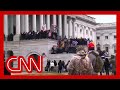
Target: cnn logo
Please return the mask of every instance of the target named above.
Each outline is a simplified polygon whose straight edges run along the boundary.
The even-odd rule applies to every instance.
[[[28,59],[29,60],[24,60],[26,59],[22,56],[16,57],[18,56],[12,56],[8,58],[6,62],[6,65],[5,65],[7,69],[10,73],[19,73],[23,72],[23,66],[28,73],[32,73],[33,71],[33,67],[34,69],[35,70],[39,73],[43,72],[42,71],[42,66],[43,68],[42,64],[43,66],[42,60],[43,62],[43,56],[38,56],[38,60],[36,62],[36,60],[33,56],[29,56]],[[19,62],[18,63],[18,67],[16,68],[17,67],[12,67],[11,64],[15,61]]]

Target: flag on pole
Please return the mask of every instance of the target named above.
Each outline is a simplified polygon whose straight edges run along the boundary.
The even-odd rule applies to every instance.
[[[45,31],[46,31],[46,25],[45,23],[42,27],[42,30]]]

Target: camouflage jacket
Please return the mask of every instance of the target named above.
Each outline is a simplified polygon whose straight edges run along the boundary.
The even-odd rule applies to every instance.
[[[76,55],[71,59],[71,60],[67,67],[68,73],[70,75],[89,75],[93,74],[93,68],[92,63],[88,57],[86,55],[85,59],[81,59],[81,57]]]

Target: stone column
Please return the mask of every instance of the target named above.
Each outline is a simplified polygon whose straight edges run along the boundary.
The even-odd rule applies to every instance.
[[[50,30],[50,15],[47,15],[47,24],[46,22],[47,26],[47,30]]]
[[[16,15],[16,35],[14,37],[14,41],[19,41],[20,39],[20,15]]]
[[[68,33],[67,24],[67,15],[64,15],[64,36],[63,34],[64,38],[66,35],[67,39],[68,37],[67,31]]]
[[[40,30],[42,30],[43,24],[43,15],[40,15]]]
[[[75,19],[73,17],[72,24],[73,27],[72,28],[72,37],[75,38]]]
[[[56,15],[53,15],[53,25],[56,25]]]
[[[4,37],[5,41],[4,45],[5,57],[5,62],[7,58],[8,58],[7,55],[7,43],[8,31],[8,15],[4,15],[4,31],[5,39]]]
[[[93,36],[92,38],[91,33],[92,29],[90,28],[88,28],[89,36],[90,40],[93,40]]]
[[[72,23],[72,18],[70,17],[68,17],[68,38],[72,38],[72,32],[73,28]]]
[[[100,43],[102,52],[104,49],[103,45],[104,45],[103,41],[105,40],[104,35],[104,33],[101,33],[99,37],[100,37]],[[93,35],[94,35],[94,34],[93,33]],[[96,36],[96,38],[97,38],[97,37]]]
[[[73,35],[71,34],[73,34],[72,31],[73,29],[72,20],[70,20],[70,37],[71,39]]]
[[[58,18],[58,32],[59,36],[63,37],[62,36],[62,15],[59,15]]]
[[[93,30],[92,31],[93,35],[92,33],[93,37],[93,41],[95,45],[95,50],[97,50],[96,44],[97,46],[96,40],[97,36],[96,38],[96,30],[95,29]]]
[[[70,27],[71,23],[70,25],[71,21],[70,23],[70,18],[68,18],[68,38],[70,38]]]
[[[10,15],[10,35],[12,33],[13,35],[13,17],[14,16]]]
[[[8,35],[8,15],[4,15],[4,32],[6,38]]]
[[[82,26],[83,34],[83,38],[87,37],[86,36],[86,28],[85,30],[84,26]]]
[[[29,15],[25,15],[25,32],[29,32]]]
[[[77,30],[76,28],[77,32],[77,39],[78,37],[78,31],[79,27],[77,23]]]
[[[24,15],[21,15],[21,31],[22,33],[25,32],[25,20]]]
[[[110,55],[114,54],[114,49],[113,45],[115,40],[113,40],[114,36],[113,33],[110,32],[108,36],[108,40],[109,40],[108,44],[110,45],[109,50],[109,55],[112,56]]]
[[[37,32],[36,31],[36,15],[33,15],[32,17],[33,21],[32,19],[33,23],[32,22],[33,25],[33,29],[32,27],[33,31]]]

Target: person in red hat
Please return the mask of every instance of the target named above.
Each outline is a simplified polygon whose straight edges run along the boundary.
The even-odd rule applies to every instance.
[[[101,72],[102,71],[103,63],[103,62],[100,56],[98,51],[95,50],[95,46],[93,42],[91,41],[88,45],[88,49],[89,53],[88,51],[88,56],[90,59],[92,63],[94,70],[94,74],[97,74]]]
[[[94,50],[95,45],[94,44],[92,40],[88,45],[88,50]]]

